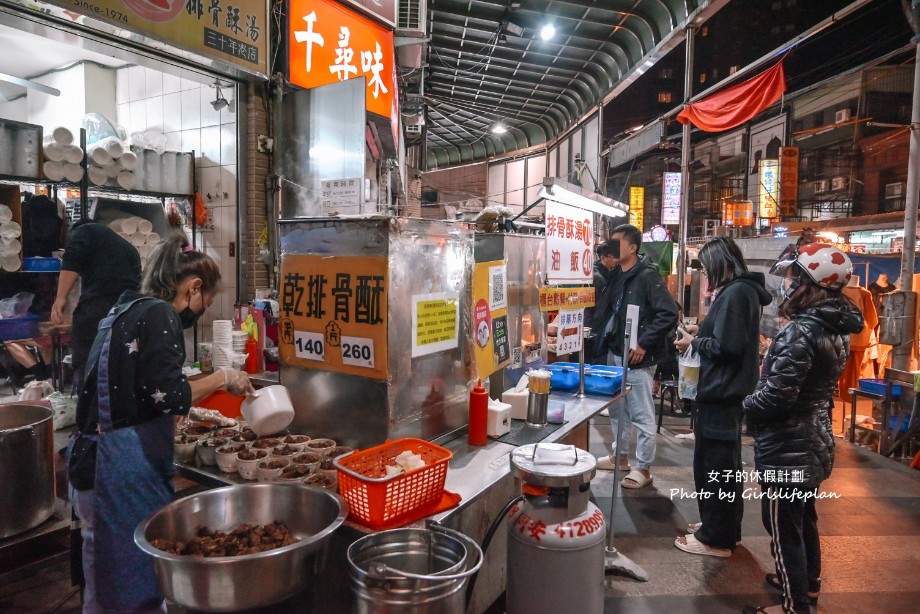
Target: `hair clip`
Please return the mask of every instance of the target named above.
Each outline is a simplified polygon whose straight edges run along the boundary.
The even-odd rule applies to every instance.
[[[182,253],[186,253],[194,251],[192,246],[191,245],[187,245],[182,248]]]

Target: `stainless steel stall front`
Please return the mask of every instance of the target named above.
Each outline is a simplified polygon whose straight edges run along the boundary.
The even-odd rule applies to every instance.
[[[466,425],[470,374],[469,302],[473,253],[473,231],[466,223],[383,217],[365,217],[349,219],[312,218],[280,221],[281,257],[281,310],[278,333],[282,359],[279,382],[288,387],[295,406],[294,431],[330,437],[344,445],[364,447],[402,436],[432,439]]]

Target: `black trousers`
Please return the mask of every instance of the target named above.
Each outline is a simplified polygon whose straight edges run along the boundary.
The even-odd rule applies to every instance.
[[[761,499],[763,525],[771,536],[771,550],[779,579],[783,587],[783,606],[786,613],[806,614],[810,612],[808,591],[818,592],[820,588],[821,558],[815,499],[812,495],[817,491],[793,487],[762,486],[762,492],[767,492]]]
[[[741,540],[741,524],[743,516],[743,502],[742,495],[744,484],[742,469],[740,433],[736,440],[725,440],[700,437],[698,432],[695,442],[694,457],[694,478],[696,491],[700,494],[698,505],[702,526],[696,534],[697,540],[709,546],[734,550],[736,543]]]

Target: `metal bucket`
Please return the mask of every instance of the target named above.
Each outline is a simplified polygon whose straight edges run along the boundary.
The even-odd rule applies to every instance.
[[[53,456],[53,411],[42,404],[23,402],[0,404],[0,539],[21,533],[37,526],[49,518],[53,512],[55,494]]]
[[[347,551],[351,581],[357,604],[356,611],[360,614],[427,614],[431,612],[442,614],[462,614],[466,611],[465,587],[470,577],[478,571],[482,563],[482,552],[477,543],[461,533],[433,524],[429,529],[395,529],[365,536],[352,544]]]

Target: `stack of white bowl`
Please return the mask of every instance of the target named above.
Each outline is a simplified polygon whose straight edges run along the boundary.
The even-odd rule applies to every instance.
[[[213,365],[215,369],[222,367],[232,367],[233,339],[232,335],[233,331],[232,321],[228,320],[215,320],[212,324],[212,339]]]
[[[136,247],[140,255],[142,267],[146,267],[148,260],[161,240],[159,234],[153,232],[153,225],[149,220],[136,216],[130,216],[113,220],[108,226],[130,243]]]
[[[4,205],[0,205],[0,268],[7,271],[17,271],[21,266],[21,261],[20,257],[21,249],[21,243],[19,239],[21,235],[21,228],[20,224],[12,220],[12,210],[8,207]]]
[[[61,181],[65,179],[75,183],[82,179],[83,171],[81,164],[83,157],[83,150],[73,143],[74,139],[73,133],[68,129],[60,126],[55,128],[43,138],[42,152],[44,157],[43,172],[45,177],[53,181]]]
[[[88,173],[91,184],[99,186],[107,185],[128,191],[134,190],[139,188],[135,174],[138,164],[138,158],[135,152],[131,151],[128,145],[115,137],[107,137],[94,143],[87,148],[87,155],[89,160]]]

